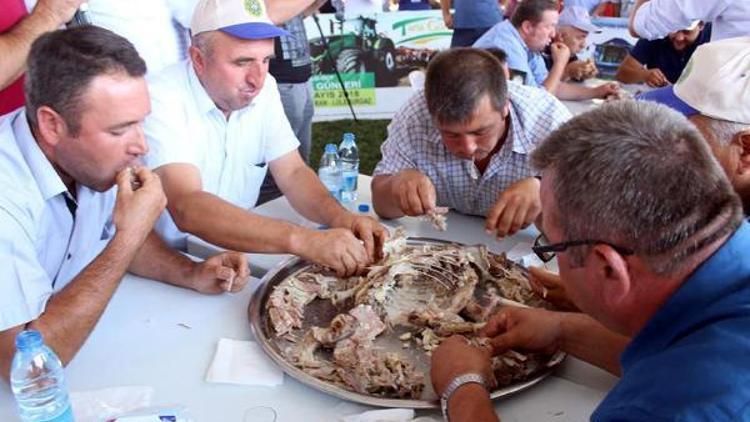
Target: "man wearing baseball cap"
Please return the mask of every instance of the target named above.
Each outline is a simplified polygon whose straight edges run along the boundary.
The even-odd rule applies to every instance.
[[[701,45],[709,42],[711,35],[711,24],[705,25],[700,21],[694,21],[690,26],[682,30],[671,33],[666,37],[655,40],[640,39],[632,50],[623,61],[617,71],[616,79],[625,83],[644,83],[652,87],[662,87],[676,82],[696,48]]]
[[[591,22],[591,18],[587,9],[581,6],[566,6],[560,14],[558,21],[556,35],[556,41],[561,42],[567,46],[570,52],[570,57],[566,66],[562,80],[571,80],[581,81],[595,76],[598,72],[593,60],[578,60],[577,54],[581,52],[586,46],[586,41],[589,33],[600,33],[602,30]],[[548,45],[542,53],[546,66],[548,70],[552,69],[554,63],[551,52],[551,47]]]
[[[740,37],[709,43],[698,47],[675,85],[651,91],[641,95],[638,99],[660,102],[681,112],[696,125],[708,142],[715,156],[726,172],[735,190],[742,199],[746,215],[750,210],[750,37]]]
[[[264,253],[291,253],[333,269],[341,275],[350,275],[361,270],[375,258],[377,247],[385,238],[387,232],[374,219],[351,214],[339,205],[300,156],[296,139],[284,112],[275,80],[268,73],[269,60],[274,56],[274,38],[288,33],[270,23],[262,0],[199,0],[191,23],[192,41],[189,60],[170,67],[150,79],[153,112],[147,119],[144,127],[151,149],[145,161],[161,177],[168,200],[168,208],[157,224],[157,229],[171,246],[185,250],[188,232],[224,248]],[[255,205],[261,184],[269,168],[281,190],[294,208],[307,219],[329,226],[330,230],[312,230],[273,218],[261,216],[248,210]]]

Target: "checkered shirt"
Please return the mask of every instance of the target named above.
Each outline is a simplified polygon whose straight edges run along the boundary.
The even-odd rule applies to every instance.
[[[310,50],[302,15],[298,15],[285,23],[282,27],[288,31],[291,35],[280,37],[280,41],[282,56],[283,60],[291,60],[293,67],[299,67],[307,65],[311,63]]]
[[[486,216],[502,192],[516,181],[536,175],[530,164],[530,154],[538,144],[560,125],[571,117],[567,108],[554,97],[541,89],[509,83],[510,115],[511,124],[506,142],[492,158],[484,173],[480,173],[471,159],[463,159],[451,154],[442,141],[440,133],[429,113],[423,91],[417,92],[396,114],[388,129],[388,137],[381,148],[383,158],[376,167],[374,175],[393,174],[405,169],[416,169],[427,175],[435,186],[437,194],[437,205],[450,207],[464,214]]]

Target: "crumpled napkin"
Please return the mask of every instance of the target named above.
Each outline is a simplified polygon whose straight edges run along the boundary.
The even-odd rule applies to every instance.
[[[94,390],[78,391],[74,391],[70,393],[70,399],[74,414],[75,420],[79,422],[99,422],[123,413],[150,406],[154,392],[154,388],[149,386],[125,386],[121,387],[113,387]]]
[[[218,342],[215,355],[206,375],[207,382],[260,386],[277,386],[283,384],[283,373],[265,354],[260,346],[255,342],[221,338]]]

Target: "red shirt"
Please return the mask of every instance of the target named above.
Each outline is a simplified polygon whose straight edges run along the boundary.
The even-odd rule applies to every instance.
[[[0,33],[4,33],[8,31],[23,18],[28,15],[24,0],[0,0],[0,10],[4,11],[0,15]],[[0,115],[8,113],[24,105],[23,76],[21,77],[3,90],[0,90]]]

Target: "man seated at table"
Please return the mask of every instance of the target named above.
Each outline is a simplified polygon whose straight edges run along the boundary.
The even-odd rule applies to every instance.
[[[580,81],[594,77],[598,72],[593,59],[583,60],[579,60],[577,56],[586,46],[586,41],[589,33],[598,33],[602,30],[593,24],[587,10],[580,6],[566,6],[560,14],[556,31],[557,39],[568,47],[570,54],[562,79],[564,81],[571,80]],[[554,65],[551,53],[551,45],[547,45],[542,54],[545,64],[547,70],[550,71]]]
[[[529,164],[529,155],[541,140],[570,117],[568,110],[552,96],[542,90],[507,82],[502,63],[487,51],[469,48],[457,48],[438,54],[428,66],[424,91],[416,92],[397,113],[388,128],[388,138],[382,146],[382,159],[375,168],[372,184],[373,207],[379,216],[386,218],[423,215],[434,211],[436,206],[449,207],[462,213],[486,217],[486,229],[500,237],[511,234],[533,222],[539,214],[539,182]]]
[[[507,55],[508,66],[513,74],[523,75],[525,85],[543,88],[562,100],[579,100],[595,98],[604,98],[617,93],[619,86],[612,82],[592,87],[562,81],[570,55],[570,49],[563,43],[558,41],[552,42],[555,36],[555,27],[559,18],[557,0],[526,0],[518,4],[511,19],[497,24],[472,45],[477,48],[498,48],[504,50]],[[550,44],[550,53],[553,63],[551,70],[547,71],[541,52]]]
[[[494,315],[483,329],[494,354],[510,349],[551,352],[559,349],[623,376],[592,415],[592,420],[746,420],[750,395],[750,337],[747,332],[750,316],[750,227],[742,218],[741,203],[699,132],[683,116],[661,105],[637,101],[619,101],[579,115],[555,131],[533,154],[534,164],[542,170],[543,241],[534,251],[545,259],[557,255],[562,281],[572,300],[585,313],[566,313],[535,309],[506,308]],[[448,407],[452,422],[497,420],[487,391],[477,383],[456,387],[464,373],[478,373],[489,379],[489,351],[471,347],[457,337],[444,342],[433,354],[432,380],[439,395],[452,383]]]
[[[248,272],[246,260],[240,253],[225,253],[198,264],[167,247],[151,229],[167,203],[158,177],[142,166],[131,172],[147,149],[141,125],[150,108],[143,61],[128,41],[104,29],[88,26],[44,34],[34,43],[29,56],[26,86],[26,107],[7,115],[0,123],[0,265],[5,273],[0,293],[0,372],[7,380],[13,355],[15,334],[26,328],[39,329],[65,365],[73,358],[93,329],[126,272],[207,293],[238,291],[245,285]],[[130,186],[134,179],[141,186]]]
[[[291,253],[349,275],[361,270],[373,260],[387,232],[374,219],[350,214],[331,196],[312,170],[304,163],[297,149],[299,144],[285,115],[275,81],[267,75],[270,58],[274,56],[274,37],[288,33],[270,24],[261,0],[202,0],[197,4],[191,25],[193,45],[189,49],[190,59],[167,68],[149,81],[154,109],[146,120],[145,131],[151,147],[145,161],[161,178],[168,201],[168,213],[163,214],[156,226],[171,246],[185,249],[188,232],[220,246],[245,251],[268,253]],[[248,211],[255,203],[268,167],[292,206],[306,218],[330,226],[330,230],[313,230]]]
[[[616,74],[616,79],[625,83],[644,83],[652,87],[660,87],[675,83],[698,46],[709,42],[711,34],[711,25],[705,25],[699,21],[695,21],[689,28],[671,33],[667,37],[651,41],[643,39],[638,40],[635,46],[620,65]]]

